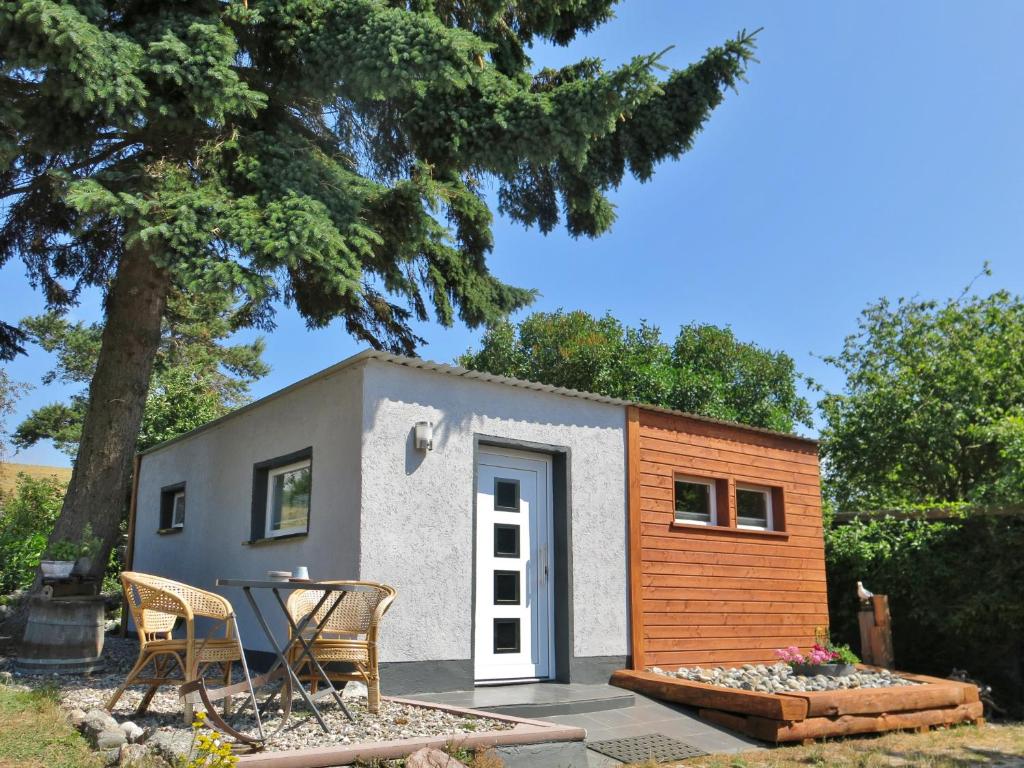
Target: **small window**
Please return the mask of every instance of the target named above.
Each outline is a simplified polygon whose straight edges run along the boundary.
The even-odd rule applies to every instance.
[[[267,538],[305,532],[308,528],[311,492],[311,460],[305,460],[300,462],[268,470],[266,523]]]
[[[711,480],[685,477],[676,477],[674,484],[674,500],[675,522],[684,524],[711,525],[717,525],[715,489],[715,482]]]
[[[175,485],[166,487],[161,489],[159,529],[163,531],[179,530],[184,529],[186,508],[186,495],[184,482]]]
[[[493,650],[495,654],[520,653],[520,620],[516,618],[495,618],[493,622],[493,637],[494,641]]]
[[[758,487],[737,485],[736,494],[737,527],[746,529],[773,530],[772,494],[771,489]]]
[[[494,604],[499,605],[520,605],[520,575],[519,571],[506,571],[498,570],[494,572]]]
[[[520,547],[519,526],[517,525],[495,523],[494,526],[494,557],[513,558],[520,558]]]
[[[520,492],[519,481],[514,479],[509,479],[495,478],[494,487],[494,507],[496,511],[503,511],[520,512]]]

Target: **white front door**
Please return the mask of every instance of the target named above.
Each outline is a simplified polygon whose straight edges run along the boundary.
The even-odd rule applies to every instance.
[[[553,678],[552,585],[550,573],[550,546],[552,535],[550,461],[548,457],[523,452],[490,449],[480,452],[477,470],[476,540],[475,677],[478,682]]]

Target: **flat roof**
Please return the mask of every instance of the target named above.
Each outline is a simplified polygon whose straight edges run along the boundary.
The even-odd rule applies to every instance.
[[[138,455],[145,455],[162,449],[237,416],[254,409],[267,402],[364,361],[375,360],[411,368],[468,379],[481,381],[617,406],[635,406],[645,410],[679,416],[707,423],[735,428],[750,432],[800,441],[816,446],[819,440],[799,435],[700,415],[653,405],[611,397],[589,392],[468,369],[458,366],[368,349],[356,354],[290,385],[238,408],[201,426],[142,451]]]

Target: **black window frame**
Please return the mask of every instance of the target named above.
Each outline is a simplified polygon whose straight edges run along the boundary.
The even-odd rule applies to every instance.
[[[494,551],[493,555],[495,558],[514,559],[519,559],[521,556],[521,538],[520,525],[513,523],[494,523],[493,533],[494,539]],[[514,529],[515,533],[515,553],[503,553],[499,551],[497,532],[499,528],[504,529]]]
[[[492,651],[494,655],[509,654],[516,654],[522,652],[522,626],[519,617],[494,617],[492,620]],[[499,623],[514,626],[515,630],[516,643],[514,647],[502,648],[498,648],[498,634],[497,627]]]
[[[494,511],[512,512],[519,513],[521,510],[521,488],[519,479],[494,477],[493,500]],[[514,485],[515,489],[515,506],[498,505],[498,483],[509,483]]]
[[[313,450],[311,445],[303,449],[253,464],[253,471],[250,542],[262,542],[281,541],[308,536],[311,524],[313,505],[312,480],[313,464]],[[310,501],[305,530],[276,536],[267,536],[266,529],[268,482],[270,472],[275,469],[308,460],[310,468]]]
[[[160,505],[159,510],[158,533],[176,533],[184,530],[185,521],[179,526],[173,525],[174,498],[179,493],[184,493],[186,501],[186,520],[188,511],[188,496],[185,482],[183,481],[160,488]]]
[[[521,606],[522,600],[520,584],[521,580],[521,571],[517,570],[509,570],[495,569],[492,576],[493,582],[492,588],[493,592],[493,604],[499,606],[503,605],[508,606]],[[498,585],[499,577],[513,577],[515,580],[515,597],[511,600],[503,600],[498,598]]]

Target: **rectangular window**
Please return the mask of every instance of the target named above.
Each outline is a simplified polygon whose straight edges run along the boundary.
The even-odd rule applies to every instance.
[[[703,525],[717,525],[717,518],[715,484],[714,480],[676,476],[674,484],[674,511],[676,523]]]
[[[742,485],[737,484],[736,489],[736,503],[737,527],[745,529],[766,530],[773,530],[772,490],[768,488]]]
[[[496,570],[494,573],[494,604],[499,605],[520,605],[520,571],[510,571]]]
[[[516,618],[495,618],[493,622],[493,650],[494,654],[515,653],[520,653],[520,620]]]
[[[161,488],[159,530],[169,532],[175,530],[180,530],[184,528],[186,507],[186,495],[184,482]]]
[[[515,558],[520,558],[520,546],[519,525],[494,523],[494,557]]]
[[[266,518],[267,522],[266,534],[268,538],[307,531],[310,507],[311,487],[311,460],[296,463],[268,471],[267,504]]]
[[[495,478],[494,489],[494,507],[496,511],[501,511],[520,512],[520,496],[519,481],[515,479],[509,479]]]
[[[255,464],[253,473],[251,541],[255,541],[307,534],[309,530],[311,511],[312,459],[312,447]]]

